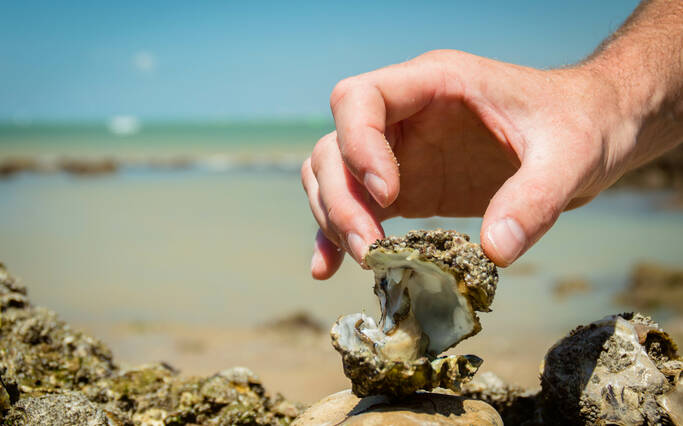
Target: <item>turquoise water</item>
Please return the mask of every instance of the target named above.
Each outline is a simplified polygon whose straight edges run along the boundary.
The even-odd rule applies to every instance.
[[[245,170],[167,170],[125,169],[113,175],[81,178],[60,174],[24,174],[0,182],[0,259],[29,285],[34,302],[56,309],[66,319],[77,322],[118,322],[141,321],[211,324],[235,326],[255,324],[305,308],[329,324],[339,315],[362,310],[376,313],[371,274],[346,259],[338,275],[326,282],[316,282],[309,277],[310,246],[316,229],[296,170],[277,168],[256,168]],[[508,336],[531,333],[562,333],[576,325],[629,308],[614,303],[614,294],[626,285],[632,266],[639,261],[652,260],[669,265],[683,265],[683,213],[662,208],[669,194],[616,191],[603,194],[586,207],[563,214],[555,227],[513,267],[503,271],[492,313],[481,315],[486,335]],[[194,131],[180,125],[146,129],[128,139],[117,136],[99,137],[106,129],[85,126],[82,132],[64,127],[0,131],[0,154],[32,154],[84,152],[135,155],[225,152],[236,149],[287,152],[300,150],[303,155],[327,128],[321,124],[289,124],[216,127]],[[387,234],[400,234],[410,229],[442,227],[466,232],[478,240],[480,219],[395,219],[386,223]],[[551,290],[557,279],[575,275],[589,280],[592,290],[558,302]],[[657,319],[667,319],[671,312],[654,312]]]
[[[334,129],[330,120],[320,119],[295,121],[278,120],[264,121],[204,122],[187,123],[167,122],[140,122],[138,130],[130,134],[118,134],[112,131],[110,123],[96,122],[75,124],[63,123],[48,123],[26,124],[0,123],[0,158],[5,156],[42,155],[109,156],[130,157],[151,155],[164,156],[219,153],[268,152],[306,152],[323,135]]]

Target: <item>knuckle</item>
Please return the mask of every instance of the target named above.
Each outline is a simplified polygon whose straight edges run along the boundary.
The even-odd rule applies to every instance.
[[[327,224],[320,224],[320,231],[324,237],[326,239],[335,246],[340,247],[341,247],[339,241],[338,237],[330,228]]]
[[[309,156],[303,163],[300,171],[301,181],[304,188],[307,192],[307,181],[309,174],[310,169],[311,167],[310,162],[311,164],[311,159]]]
[[[534,182],[529,184],[525,190],[527,199],[527,203],[532,209],[536,211],[538,221],[545,224],[553,222],[559,215],[561,211],[561,206],[559,206],[553,189],[548,184],[541,182]]]
[[[435,49],[437,50],[433,50],[425,52],[416,57],[422,60],[431,60],[437,58],[442,55],[444,54],[445,50],[443,49]]]
[[[330,235],[329,228],[329,224],[325,218],[319,217],[318,216],[314,214],[315,219],[321,231],[329,240],[329,233]]]
[[[344,224],[348,223],[352,220],[353,216],[350,211],[340,206],[334,205],[326,206],[326,213],[331,225],[338,230],[344,229]]]
[[[357,84],[357,77],[350,77],[342,80],[337,83],[333,89],[330,96],[330,105],[333,111],[339,103]]]
[[[367,156],[360,153],[353,144],[349,143],[340,144],[340,151],[343,163],[347,170],[354,175],[359,176],[367,169],[366,160],[367,162]]]
[[[332,145],[336,145],[336,133],[333,132],[322,137],[316,144],[310,156],[310,166],[314,176],[318,176],[323,165],[329,157],[330,149]]]
[[[340,143],[339,146],[340,153],[345,162],[353,161],[356,156],[357,150],[355,145],[351,142],[347,142],[343,143]]]
[[[416,57],[415,59],[421,61],[429,62],[436,61],[440,61],[444,59],[444,57],[457,55],[459,52],[455,50],[449,49],[435,49],[437,50],[432,50],[424,53]]]
[[[311,170],[313,174],[316,178],[319,176],[321,168],[320,155],[322,154],[318,153],[316,155],[315,150],[312,156],[311,166]]]
[[[317,143],[312,152],[310,159],[310,165],[314,175],[318,176],[320,169],[321,164],[324,158],[322,140]]]

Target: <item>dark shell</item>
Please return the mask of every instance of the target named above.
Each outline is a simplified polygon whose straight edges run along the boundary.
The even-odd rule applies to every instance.
[[[668,397],[676,392],[683,363],[671,338],[648,317],[637,314],[628,313],[610,316],[585,326],[580,326],[553,346],[546,355],[541,375],[543,416],[546,421],[559,424],[671,424],[674,414]]]

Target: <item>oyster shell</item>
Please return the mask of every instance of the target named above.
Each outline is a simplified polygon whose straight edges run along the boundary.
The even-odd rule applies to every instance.
[[[333,347],[341,353],[345,374],[351,379],[353,392],[360,397],[376,394],[407,395],[421,389],[429,390],[438,386],[458,391],[461,382],[469,381],[483,361],[474,355],[436,356],[480,331],[481,326],[475,311],[488,311],[494,295],[498,279],[496,267],[484,254],[480,246],[470,242],[468,236],[454,231],[431,231],[411,231],[404,237],[391,237],[376,241],[370,248],[364,260],[375,273],[374,291],[380,301],[381,315],[378,325],[372,318],[360,313],[345,316],[338,319],[331,331]]]
[[[680,401],[682,390],[679,381],[683,363],[671,338],[648,317],[638,314],[627,313],[609,316],[585,326],[580,326],[558,342],[548,352],[541,367],[541,393],[544,421],[556,424],[680,424],[683,420]]]

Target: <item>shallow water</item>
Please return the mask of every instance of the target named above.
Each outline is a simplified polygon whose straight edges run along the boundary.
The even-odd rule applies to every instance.
[[[29,285],[33,302],[53,308],[71,322],[134,322],[143,321],[241,326],[260,323],[301,308],[330,323],[340,315],[364,309],[375,314],[377,305],[371,290],[373,275],[347,260],[333,280],[317,283],[309,277],[308,269],[315,227],[297,173],[271,169],[213,173],[197,170],[171,172],[128,170],[110,176],[79,178],[62,175],[23,175],[0,182],[0,259]],[[626,284],[632,265],[644,259],[671,265],[683,265],[683,213],[659,208],[668,194],[642,194],[620,191],[606,193],[584,208],[563,214],[555,227],[513,267],[503,271],[492,313],[482,315],[485,336],[506,336],[531,333],[560,334],[578,324],[629,308],[614,303],[614,294]],[[480,219],[395,219],[386,223],[387,234],[400,234],[410,229],[444,227],[468,233],[478,241]],[[593,290],[559,301],[554,298],[551,288],[558,278],[577,275],[588,280]],[[655,312],[657,319],[666,319],[667,312]]]
[[[117,174],[81,178],[60,174],[22,174],[0,182],[0,259],[29,285],[34,302],[56,309],[65,319],[78,323],[160,322],[238,326],[257,324],[302,308],[330,324],[337,316],[362,309],[375,314],[378,308],[371,290],[373,275],[347,260],[338,274],[326,283],[311,280],[308,270],[315,226],[300,184],[297,164],[319,137],[333,126],[325,120],[304,122],[143,123],[137,132],[123,136],[112,133],[105,123],[12,125],[0,124],[0,159],[19,156],[58,157],[115,157],[125,162]],[[556,226],[514,266],[503,271],[492,314],[482,314],[483,335],[502,336],[535,332],[555,336],[578,324],[629,308],[614,303],[614,294],[626,284],[632,266],[640,260],[655,260],[664,264],[683,265],[683,212],[659,208],[667,200],[667,193],[608,192],[585,207],[562,215]],[[401,234],[411,229],[440,227],[460,230],[478,240],[480,219],[395,219],[386,223],[387,234]],[[593,290],[558,301],[551,289],[558,279],[569,275],[587,279]],[[150,168],[146,160],[193,157],[196,165],[188,169]],[[243,162],[244,167],[235,167],[231,160],[264,157],[272,160]],[[665,319],[671,313],[655,312],[656,318]]]
[[[129,134],[116,134],[106,122],[65,123],[37,123],[29,125],[20,125],[0,122],[0,155],[4,157],[45,156],[111,157],[124,158],[160,158],[191,155],[207,155],[219,153],[244,154],[263,153],[305,153],[324,134],[334,129],[332,122],[324,119],[293,120],[202,122],[141,122],[138,129]]]

